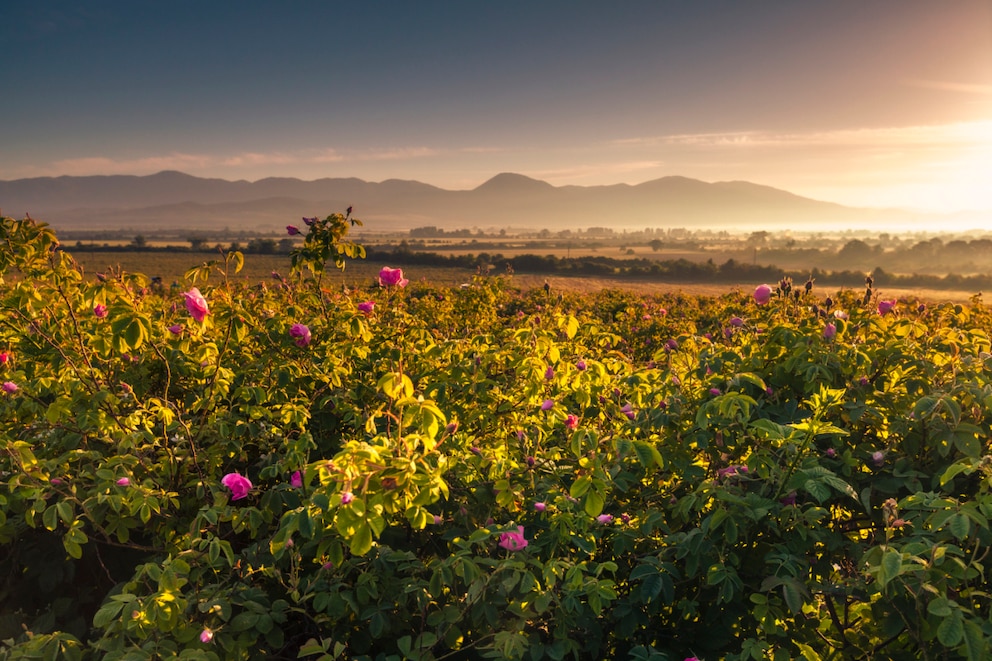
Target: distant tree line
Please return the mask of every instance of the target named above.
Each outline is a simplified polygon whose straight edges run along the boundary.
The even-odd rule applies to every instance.
[[[800,283],[811,277],[820,285],[859,287],[865,284],[866,270],[827,270],[816,268],[809,271],[786,270],[775,266],[757,265],[730,259],[718,265],[713,260],[698,262],[682,259],[661,261],[639,258],[614,258],[603,256],[562,257],[528,254],[508,257],[498,253],[451,255],[396,249],[385,250],[367,249],[368,260],[404,265],[423,265],[457,267],[488,272],[506,272],[575,276],[628,278],[683,283],[705,283],[776,282],[787,276]],[[895,274],[876,267],[871,273],[875,283],[893,287],[910,288],[952,289],[976,292],[992,288],[992,274],[965,275]]]

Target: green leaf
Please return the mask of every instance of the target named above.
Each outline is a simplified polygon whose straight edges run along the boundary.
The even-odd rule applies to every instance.
[[[951,616],[943,619],[937,629],[937,637],[941,644],[947,647],[955,647],[961,642],[964,636],[964,628],[963,617],[960,611],[956,610]]]
[[[902,554],[896,549],[889,548],[884,551],[881,559],[878,577],[880,587],[884,588],[887,583],[901,573],[902,567]]]
[[[358,525],[354,535],[350,541],[350,550],[353,555],[361,556],[367,553],[372,548],[372,533],[371,528],[366,522]]]
[[[585,512],[590,516],[595,517],[602,513],[605,505],[605,497],[598,489],[592,489],[586,493],[583,504]]]
[[[981,626],[973,620],[969,619],[964,623],[963,638],[963,645],[957,649],[963,652],[966,657],[969,661],[980,661],[988,658],[988,641],[984,635]]]
[[[951,532],[959,541],[963,541],[968,535],[970,531],[970,519],[964,514],[959,512],[953,515],[949,522],[949,528]]]

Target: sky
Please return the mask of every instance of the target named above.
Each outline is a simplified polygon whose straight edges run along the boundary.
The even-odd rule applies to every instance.
[[[412,179],[449,189],[470,189],[501,172],[516,172],[557,185],[635,184],[674,174],[709,181],[746,180],[849,206],[902,208],[931,211],[992,210],[992,0],[898,0],[797,2],[793,0],[646,0],[340,1],[62,1],[5,0],[0,5],[0,41],[5,47],[0,73],[0,180],[62,175],[151,174],[165,169],[225,179],[356,177],[370,181]]]

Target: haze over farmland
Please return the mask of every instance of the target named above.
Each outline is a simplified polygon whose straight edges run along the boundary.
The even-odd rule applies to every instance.
[[[495,5],[380,3],[373,7],[338,2],[288,6],[249,1],[234,10],[221,6],[146,6],[117,1],[97,6],[12,0],[0,7],[0,31],[8,48],[0,83],[18,101],[6,104],[0,128],[0,210],[69,226],[138,228],[167,225],[277,227],[304,214],[327,214],[353,204],[361,217],[387,227],[444,226],[659,226],[777,228],[963,229],[988,227],[992,193],[992,6],[982,0],[965,0],[949,5],[916,0],[885,0],[867,5],[839,3],[632,2],[608,6],[593,2],[501,3]]]
[[[428,224],[447,229],[482,226],[499,227],[542,227],[554,230],[606,226],[615,228],[678,227],[731,229],[758,226],[774,229],[840,230],[870,226],[877,228],[929,229],[937,221],[980,224],[980,214],[964,213],[941,215],[895,210],[859,209],[803,198],[781,190],[741,181],[709,183],[682,177],[667,177],[633,186],[627,185],[558,187],[517,174],[502,173],[471,190],[446,190],[414,181],[388,180],[377,184],[356,179],[326,179],[311,181],[283,178],[253,182],[195,178],[175,171],[146,176],[108,176],[41,178],[0,183],[0,197],[10,209],[22,209],[65,230],[126,228],[147,232],[169,227],[214,230],[226,227],[267,231],[279,228],[303,214],[342,210],[355,205],[361,218],[375,229],[388,231]]]

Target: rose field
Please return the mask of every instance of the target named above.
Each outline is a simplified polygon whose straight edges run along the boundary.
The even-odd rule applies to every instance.
[[[335,214],[301,223],[292,272],[253,284],[233,277],[245,258],[234,252],[190,271],[177,288],[126,272],[84,273],[42,222],[3,218],[0,230],[0,659],[138,660],[165,659],[634,659],[643,661],[802,659],[985,659],[990,657],[992,472],[992,312],[976,296],[969,305],[897,299],[869,280],[865,291],[823,291],[814,283],[783,282],[714,297],[516,289],[512,276],[478,277],[461,287],[433,286],[389,266],[357,290],[325,283],[324,272],[365,254],[347,239],[351,216]]]

